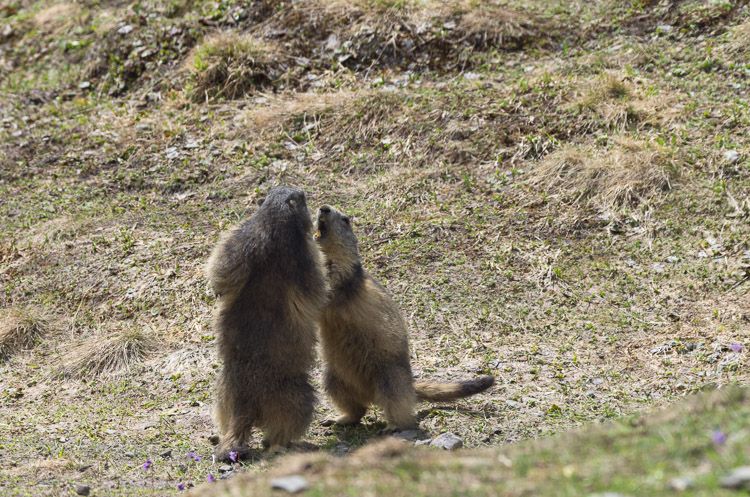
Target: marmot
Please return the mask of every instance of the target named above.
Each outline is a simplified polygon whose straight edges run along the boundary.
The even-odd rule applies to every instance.
[[[326,204],[319,209],[316,240],[325,256],[331,295],[321,317],[320,328],[326,365],[325,388],[335,404],[345,415],[326,424],[349,425],[358,423],[370,405],[375,404],[383,408],[387,424],[385,432],[416,428],[414,410],[417,400],[444,402],[466,397],[484,391],[493,385],[495,380],[492,375],[454,383],[415,382],[411,371],[406,323],[397,306],[382,286],[364,271],[359,257],[356,238],[349,217]]]
[[[316,396],[308,376],[315,360],[316,326],[326,302],[328,287],[321,254],[313,239],[313,222],[303,190],[293,187],[278,187],[271,190],[258,210],[244,223],[221,236],[209,259],[205,274],[219,297],[215,325],[219,355],[224,364],[218,379],[215,415],[222,439],[215,453],[217,459],[227,461],[231,450],[243,457],[249,452],[244,446],[254,426],[265,430],[265,448],[290,445],[291,441],[304,435],[312,419]]]

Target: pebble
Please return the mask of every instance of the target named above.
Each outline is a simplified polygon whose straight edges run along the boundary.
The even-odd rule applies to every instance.
[[[168,458],[171,457],[172,451],[173,450],[169,449],[160,454],[160,457],[164,458]]]
[[[750,490],[750,466],[742,466],[733,469],[729,474],[720,480],[720,486],[724,488],[735,489],[739,490],[742,489],[746,489]]]
[[[309,488],[309,484],[305,478],[299,475],[293,475],[279,478],[277,478],[271,481],[271,487],[275,489],[280,489],[290,493],[297,493]]]
[[[740,157],[739,153],[737,151],[733,150],[729,150],[724,152],[723,156],[724,160],[730,163],[733,163],[738,161]]]
[[[669,483],[669,490],[682,491],[695,487],[695,483],[693,479],[689,477],[678,477],[672,479]]]
[[[463,447],[463,440],[454,434],[449,432],[447,432],[440,435],[430,442],[430,446],[436,447],[440,447],[444,449],[452,451]]]
[[[85,496],[89,495],[91,489],[89,485],[86,485],[80,484],[76,486],[76,494],[78,495]]]
[[[141,124],[136,126],[136,130],[139,131],[150,131],[151,129],[151,125]]]
[[[393,432],[393,436],[397,438],[409,441],[412,440],[416,440],[419,436],[419,432],[416,430],[406,430],[394,433]]]
[[[223,466],[219,466],[218,469],[219,473],[225,473],[229,472],[233,470],[233,466],[229,465],[221,465]]]
[[[668,33],[672,31],[673,31],[674,27],[671,25],[658,25],[657,28],[657,32],[662,33]]]
[[[430,444],[432,441],[432,439],[426,439],[424,440],[419,440],[415,442],[415,446],[421,446],[430,445]]]
[[[131,451],[129,451],[124,453],[124,456],[128,458],[133,458],[135,457],[135,453]]]

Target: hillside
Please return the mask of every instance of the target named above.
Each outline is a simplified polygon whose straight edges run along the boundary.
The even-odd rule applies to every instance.
[[[750,8],[746,1],[505,1],[373,0],[244,1],[158,0],[147,2],[1,0],[0,21],[0,495],[70,495],[78,484],[90,485],[93,495],[175,494],[178,486],[200,483],[219,470],[210,459],[212,384],[218,369],[211,319],[214,300],[201,271],[219,233],[252,212],[266,191],[280,183],[303,187],[313,208],[327,202],[352,215],[365,266],[394,296],[410,324],[413,370],[420,379],[447,380],[495,373],[498,384],[489,392],[452,405],[421,404],[418,417],[427,438],[448,430],[462,437],[465,447],[495,454],[544,446],[549,435],[666,406],[695,391],[748,381],[747,345],[750,334]],[[372,410],[361,427],[349,430],[323,428],[319,422],[333,412],[323,393],[306,442],[327,457],[346,455],[378,437],[383,416]],[[276,464],[276,458],[261,455],[241,470],[251,479]]]

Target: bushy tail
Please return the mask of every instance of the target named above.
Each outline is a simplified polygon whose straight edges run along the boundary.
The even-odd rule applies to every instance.
[[[414,385],[419,401],[442,402],[447,402],[466,397],[485,391],[495,383],[495,376],[483,376],[483,377],[457,382],[448,382],[444,383],[434,382],[427,382],[417,381]]]

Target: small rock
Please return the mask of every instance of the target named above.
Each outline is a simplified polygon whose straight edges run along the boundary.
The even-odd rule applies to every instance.
[[[233,471],[233,466],[229,465],[221,465],[223,466],[219,466],[218,469],[219,473],[227,473]]]
[[[176,147],[170,147],[166,149],[166,157],[171,160],[179,157],[179,152],[178,152]]]
[[[170,458],[173,450],[169,449],[160,454],[160,457],[165,458]]]
[[[737,151],[733,150],[729,150],[724,152],[723,156],[724,160],[728,162],[729,163],[733,163],[738,161],[740,157],[739,153]]]
[[[133,26],[129,25],[124,25],[117,30],[117,33],[120,34],[124,35],[129,33],[133,31]]]
[[[116,430],[108,429],[104,431],[106,434],[113,435],[117,433],[117,431]]]
[[[693,479],[689,477],[678,477],[672,479],[669,483],[669,489],[677,491],[683,491],[694,487],[695,483]]]
[[[278,489],[291,493],[297,493],[309,488],[309,484],[305,478],[299,475],[293,475],[285,477],[277,478],[271,481],[271,488]]]
[[[733,469],[730,474],[720,480],[720,486],[724,488],[735,489],[750,489],[750,466],[741,466]]]
[[[463,447],[463,442],[461,438],[452,433],[447,432],[440,435],[430,442],[430,446],[436,447],[440,447],[444,449],[452,451],[457,449]]]
[[[130,451],[124,453],[124,456],[128,458],[133,458],[135,457],[135,453]]]
[[[443,24],[443,28],[446,30],[454,30],[456,27],[456,23],[452,21],[450,21]]]
[[[665,264],[660,262],[652,265],[651,270],[658,273],[663,273],[665,270]]]
[[[151,129],[151,125],[141,124],[136,126],[136,130],[139,131],[150,131]]]
[[[674,27],[670,25],[658,25],[656,29],[657,29],[657,33],[669,33],[673,31]]]
[[[91,84],[89,81],[84,81],[79,84],[79,89],[86,89],[90,88]]]
[[[80,484],[76,486],[76,494],[78,495],[85,496],[89,495],[90,491],[91,490],[89,485]]]
[[[423,440],[419,440],[415,442],[415,446],[422,446],[429,445],[432,441],[432,439],[427,439]]]
[[[325,49],[328,50],[335,50],[339,48],[340,46],[340,42],[338,38],[335,34],[331,34],[327,39]]]
[[[666,259],[667,262],[672,263],[677,263],[679,260],[679,258],[675,256],[668,256]]]
[[[419,430],[405,430],[399,432],[393,433],[393,436],[397,438],[409,441],[412,440],[416,440],[419,436]]]
[[[184,145],[183,148],[188,149],[192,149],[199,148],[200,144],[196,141],[192,140],[188,140]]]

